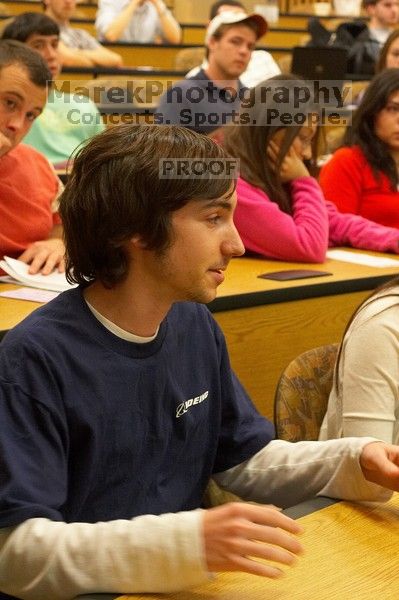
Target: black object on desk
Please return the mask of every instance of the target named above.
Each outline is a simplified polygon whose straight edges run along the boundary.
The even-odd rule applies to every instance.
[[[322,271],[318,270],[300,269],[294,269],[288,270],[276,271],[262,274],[257,276],[260,278],[280,281],[284,281],[300,279],[316,277],[328,276],[333,274],[330,272]]]

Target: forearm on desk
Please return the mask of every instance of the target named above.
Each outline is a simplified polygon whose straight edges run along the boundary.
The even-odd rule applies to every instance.
[[[0,590],[25,600],[69,600],[77,595],[93,591],[123,593],[170,592],[201,584],[208,579],[204,557],[202,535],[202,510],[156,516],[148,515],[135,518],[131,521],[121,520],[91,524],[57,522],[42,518],[32,518],[15,527],[0,530]]]
[[[271,503],[284,508],[300,503],[319,494],[346,500],[386,501],[393,493],[365,480],[359,461],[361,449],[375,438],[346,438],[321,442],[308,441],[292,443],[281,440],[274,440],[249,460],[223,473],[214,476],[215,480],[222,486],[245,499],[265,503]]]
[[[237,189],[238,203],[235,213],[234,220],[246,249],[280,260],[314,262],[323,262],[328,245],[328,218],[324,198],[316,181],[310,177],[301,177],[290,184],[293,206],[293,214],[287,214],[260,189],[241,179],[238,180]]]

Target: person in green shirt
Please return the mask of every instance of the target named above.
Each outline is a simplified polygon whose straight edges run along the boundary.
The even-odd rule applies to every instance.
[[[60,166],[66,163],[79,145],[104,130],[105,126],[97,107],[88,97],[65,92],[61,81],[55,81],[42,114],[35,121],[23,141],[45,155],[53,165]],[[60,33],[58,24],[47,16],[39,13],[24,13],[17,16],[5,28],[2,35],[2,39],[13,39],[25,43],[44,58],[54,79],[59,75],[61,68],[58,52],[59,37]]]

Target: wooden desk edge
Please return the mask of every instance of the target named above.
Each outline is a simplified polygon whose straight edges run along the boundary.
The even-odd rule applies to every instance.
[[[216,297],[208,306],[211,312],[218,312],[258,306],[266,304],[273,304],[290,301],[301,300],[326,296],[370,290],[375,288],[392,278],[392,274],[379,274],[371,276],[357,279],[319,282],[312,285],[301,285],[273,290],[263,290],[233,295]]]

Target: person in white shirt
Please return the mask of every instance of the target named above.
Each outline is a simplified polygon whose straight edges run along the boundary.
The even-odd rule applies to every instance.
[[[398,364],[399,348],[399,278],[395,277],[368,297],[356,311],[348,323],[338,355],[334,380],[328,403],[328,407],[321,428],[319,438],[323,440],[347,436],[373,435],[390,443],[399,443],[399,368]]]
[[[122,57],[115,52],[103,46],[93,37],[86,30],[71,26],[70,20],[74,13],[76,8],[76,0],[43,0],[46,15],[56,21],[60,29],[60,42],[58,46],[58,50],[62,64],[65,66],[89,66],[120,67],[123,63]]]
[[[121,41],[133,43],[161,43],[178,44],[181,40],[181,29],[177,21],[162,0],[99,0],[96,21],[96,27],[99,39],[111,42]]]

